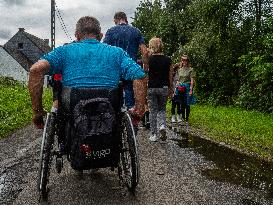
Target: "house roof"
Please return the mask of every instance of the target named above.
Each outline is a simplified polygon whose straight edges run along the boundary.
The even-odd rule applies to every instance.
[[[28,71],[32,64],[38,60],[40,56],[37,55],[36,57],[30,56],[29,53],[19,49],[16,47],[7,44],[14,38],[14,36],[15,36],[19,33],[23,34],[26,38],[30,40],[41,52],[43,54],[48,52],[51,50],[49,44],[48,46],[49,40],[47,39],[42,39],[35,36],[25,31],[24,28],[19,28],[19,30],[4,46],[4,49],[21,65],[24,69]]]
[[[50,46],[48,44],[48,39],[42,39],[35,36],[31,34],[24,31],[23,30],[23,34],[30,40],[40,49],[45,53],[49,52],[50,50]]]

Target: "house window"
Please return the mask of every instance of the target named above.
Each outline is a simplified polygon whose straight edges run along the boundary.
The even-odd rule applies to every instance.
[[[18,43],[18,49],[23,49],[23,43]]]

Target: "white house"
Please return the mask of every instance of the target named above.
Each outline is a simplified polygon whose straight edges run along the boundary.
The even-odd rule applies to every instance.
[[[16,80],[23,82],[27,82],[28,78],[28,73],[12,56],[2,47],[4,46],[0,46],[0,76],[11,77]]]
[[[16,80],[23,82],[27,82],[28,78],[28,73],[29,69],[32,65],[34,63],[44,54],[50,51],[49,43],[49,39],[41,39],[33,35],[26,32],[24,28],[19,28],[19,30],[7,43],[0,47],[0,76],[6,76],[14,78]]]

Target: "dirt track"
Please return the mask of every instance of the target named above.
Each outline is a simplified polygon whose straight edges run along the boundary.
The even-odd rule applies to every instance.
[[[207,161],[204,157],[191,148],[180,148],[175,142],[181,138],[168,129],[168,140],[164,143],[150,143],[148,140],[148,130],[141,129],[138,136],[141,171],[140,182],[135,196],[130,195],[126,188],[119,186],[118,176],[116,172],[112,172],[108,169],[101,169],[96,173],[84,172],[84,180],[78,180],[66,160],[65,167],[61,174],[58,175],[53,167],[50,178],[50,193],[49,200],[50,204],[62,205],[83,204],[146,204],[231,204],[256,204],[273,204],[273,200],[265,198],[262,192],[241,187],[233,184],[211,180],[202,175],[201,169],[215,169],[215,165],[212,161]],[[0,156],[0,204],[39,204],[36,189],[36,182],[39,152],[41,137],[41,132],[33,128],[33,126],[28,126],[0,142],[1,151]]]

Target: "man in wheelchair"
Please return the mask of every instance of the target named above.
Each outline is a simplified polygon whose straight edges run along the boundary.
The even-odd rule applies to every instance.
[[[119,88],[118,90],[120,79],[133,80],[134,84],[135,98],[135,107],[129,110],[130,115],[139,120],[144,114],[145,93],[146,93],[143,79],[145,76],[143,69],[133,60],[129,57],[127,53],[120,48],[111,46],[100,42],[102,37],[100,23],[95,17],[86,16],[79,19],[76,25],[75,37],[78,41],[62,46],[58,47],[44,56],[30,68],[29,81],[29,90],[31,98],[33,113],[33,122],[38,128],[43,128],[43,117],[45,114],[42,103],[44,75],[47,73],[51,74],[62,74],[62,91],[60,97],[58,106],[62,111],[62,117],[67,115],[71,117],[67,121],[73,129],[72,134],[83,137],[87,132],[99,136],[106,136],[112,131],[117,132],[115,128],[122,122],[119,122],[121,103],[121,96]],[[99,158],[108,154],[109,150],[106,148],[93,153],[93,158]],[[87,156],[90,149],[83,144],[80,148],[84,151]],[[79,170],[84,169],[75,162],[72,167]],[[107,144],[107,138],[101,137],[100,140]],[[92,168],[101,166],[95,164]],[[96,126],[99,122],[100,126]]]
[[[130,80],[134,80],[134,85],[136,105],[132,111],[133,116],[142,115],[144,108],[145,96],[145,92],[142,88],[143,82],[141,79],[145,77],[145,74],[142,68],[128,56],[126,52],[119,48],[100,43],[102,36],[100,24],[96,18],[87,16],[79,19],[76,25],[75,35],[77,42],[58,47],[44,56],[30,68],[29,81],[29,90],[31,98],[33,111],[33,124],[39,124],[44,113],[42,102],[43,84],[44,75],[48,73],[52,74],[57,73],[62,73],[62,83],[64,87],[73,88],[91,88],[114,89],[118,87],[118,84],[121,79]]]

